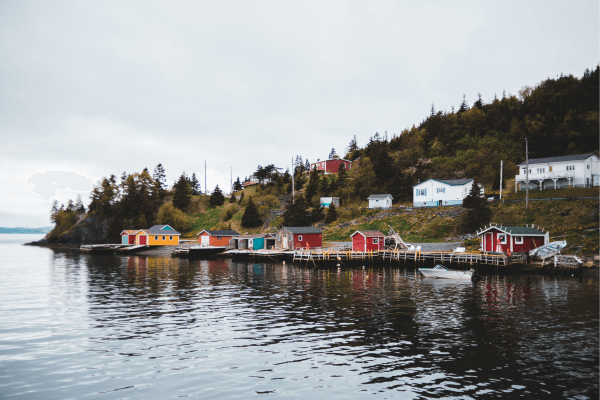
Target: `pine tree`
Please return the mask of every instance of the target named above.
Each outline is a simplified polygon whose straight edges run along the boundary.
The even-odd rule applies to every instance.
[[[160,198],[163,198],[166,190],[166,175],[164,167],[160,163],[154,168],[153,178],[155,181],[157,185]]]
[[[436,113],[435,112],[434,104],[432,103],[430,115],[430,117],[434,117]]]
[[[284,226],[306,226],[310,225],[311,220],[306,201],[302,195],[296,197],[295,202],[287,202],[285,210],[282,216]]]
[[[238,176],[237,179],[234,183],[233,186],[234,191],[238,191],[243,189],[243,187],[240,181],[240,179]]]
[[[173,187],[174,191],[173,200],[173,205],[180,210],[185,212],[189,205],[191,200],[189,196],[190,194],[190,189],[187,177],[186,177],[184,172],[180,177]]]
[[[333,159],[336,154],[336,152],[334,148],[332,148],[331,152],[329,154],[329,159]]]
[[[209,203],[211,207],[215,207],[223,205],[225,201],[224,196],[221,191],[218,185],[217,185],[214,190],[210,197]]]
[[[312,199],[317,193],[319,189],[319,172],[315,166],[311,172],[310,173],[310,179],[308,185],[307,185],[305,194],[307,202],[309,203],[313,200]]]
[[[477,109],[482,110],[484,105],[482,100],[481,95],[482,94],[478,93],[478,98],[474,104],[474,107],[479,108]]]
[[[80,214],[85,214],[86,210],[85,211],[85,207],[83,204],[82,199],[80,194],[78,194],[77,197],[75,205],[75,211]]]
[[[467,211],[463,216],[463,226],[465,230],[470,232],[482,227],[490,221],[491,217],[491,213],[486,198],[481,196],[481,191],[478,183],[475,179],[472,184],[471,190],[468,196],[464,198],[462,206]]]
[[[242,227],[250,228],[251,227],[255,227],[259,226],[263,224],[263,220],[260,216],[258,209],[252,200],[252,196],[248,199],[248,203],[245,209],[242,217],[241,222]]]
[[[57,200],[54,200],[52,204],[51,210],[50,217],[51,222],[56,223],[56,217],[58,213],[59,209]]]
[[[458,112],[459,114],[463,112],[468,111],[469,109],[468,103],[466,99],[466,97],[463,93],[463,100],[460,107]]]
[[[336,183],[338,190],[345,188],[347,184],[347,173],[344,164],[340,164],[338,168],[337,178]]]
[[[194,171],[190,180],[190,186],[191,194],[194,195],[199,195],[201,192],[200,188],[200,184],[196,176],[195,172]]]
[[[337,220],[337,214],[335,204],[334,206],[333,201],[329,206],[325,219],[325,223],[329,225],[330,224],[336,220]]]
[[[229,203],[233,204],[237,203],[237,200],[234,192],[232,192],[231,195],[229,202]]]

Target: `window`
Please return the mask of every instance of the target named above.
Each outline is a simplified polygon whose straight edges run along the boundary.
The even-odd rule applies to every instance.
[[[575,170],[575,166],[573,165],[569,166],[567,166],[566,169],[568,171],[573,171]]]
[[[173,240],[173,236],[171,236],[170,235],[169,240]]]
[[[514,239],[514,243],[517,244],[523,244],[523,237],[521,236],[515,236]]]
[[[158,240],[158,236],[156,236],[155,235],[154,240]]]
[[[552,172],[552,166],[549,166],[549,172]]]
[[[468,188],[465,187],[464,190],[465,194],[468,190]]]
[[[443,188],[437,188],[437,193],[445,193],[445,187],[441,187]]]
[[[543,173],[545,172],[545,168],[537,168],[537,173]]]
[[[498,234],[497,236],[497,240],[502,244],[507,244],[507,235],[505,234]]]
[[[525,167],[523,170],[523,174],[526,174],[526,170]]]
[[[590,165],[588,163],[587,165],[587,169],[590,169]]]
[[[221,236],[217,236],[217,239],[220,240],[223,238]]]
[[[426,194],[426,189],[416,189],[416,196],[425,196]]]
[[[166,238],[166,236],[162,236],[162,240],[165,240]]]
[[[373,243],[374,244],[378,244],[378,238],[373,238],[372,244]]]
[[[298,237],[298,241],[302,241],[303,239],[302,235],[299,235]]]

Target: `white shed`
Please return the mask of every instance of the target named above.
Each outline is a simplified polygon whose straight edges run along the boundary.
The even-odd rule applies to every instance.
[[[325,208],[329,208],[330,204],[334,204],[336,208],[339,208],[340,204],[339,201],[339,197],[321,197],[320,200],[320,205]]]
[[[454,205],[458,206],[462,204],[464,198],[469,195],[474,179],[464,179],[444,180],[430,179],[413,186],[413,207],[429,207]],[[479,183],[482,196],[484,191],[484,186]]]
[[[368,197],[369,204],[368,208],[370,209],[381,208],[390,208],[392,205],[393,196],[389,194],[373,194]]]

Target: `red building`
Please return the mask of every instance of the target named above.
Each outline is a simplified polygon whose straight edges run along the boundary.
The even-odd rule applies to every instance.
[[[231,243],[228,242],[235,236],[241,236],[238,232],[234,230],[203,230],[198,234],[200,246],[227,246]]]
[[[352,240],[352,247],[353,251],[376,251],[384,249],[385,241],[385,235],[379,231],[356,231],[350,236]]]
[[[311,164],[311,170],[315,168],[320,171],[322,171],[326,174],[337,173],[342,163],[347,171],[351,168],[352,162],[347,160],[341,159],[331,159],[329,160],[318,161]]]
[[[510,226],[493,226],[487,227],[476,233],[481,239],[481,250],[485,252],[499,252],[506,253],[509,249],[511,253],[516,252],[527,252],[543,245],[549,243],[549,232],[532,227],[526,226],[522,227]]]
[[[276,232],[276,248],[280,248],[284,250],[305,249],[318,248],[322,247],[322,231],[319,229],[311,227],[285,227]]]

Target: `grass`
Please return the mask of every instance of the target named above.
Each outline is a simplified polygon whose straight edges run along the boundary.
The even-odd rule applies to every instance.
[[[567,188],[561,189],[532,190],[529,191],[529,199],[535,199],[560,198],[585,197],[594,197],[598,198],[600,193],[598,188]],[[516,200],[525,199],[526,195],[526,191],[520,191],[516,193],[503,194],[503,198],[507,200]]]

